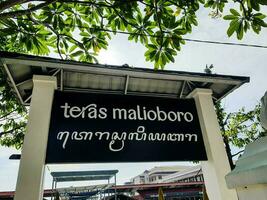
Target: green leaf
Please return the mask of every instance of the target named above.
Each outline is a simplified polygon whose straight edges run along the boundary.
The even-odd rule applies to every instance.
[[[263,27],[267,27],[267,23],[266,23],[262,20],[258,18],[254,18],[253,21],[253,23]]]
[[[206,4],[205,3],[204,7],[210,7],[214,5],[215,1],[213,0],[208,0]]]
[[[256,25],[252,23],[252,26],[251,24],[252,29],[255,33],[259,34],[259,33],[261,29],[262,28],[258,25]]]
[[[234,9],[230,9],[230,12],[235,16],[240,16],[240,14],[238,13],[239,12]]]
[[[90,34],[86,32],[81,32],[80,35],[86,37],[90,37]]]
[[[256,0],[259,4],[263,5],[267,5],[267,0]]]
[[[63,30],[65,26],[63,18],[60,16],[58,18],[58,25],[60,30]]]
[[[75,52],[71,54],[69,55],[75,57],[82,55],[84,52],[80,50]]]
[[[49,31],[45,30],[41,30],[36,33],[40,35],[46,35],[44,36],[49,35],[53,34]]]
[[[252,0],[251,2],[251,6],[254,10],[259,11],[260,10],[260,6],[258,2],[258,0]]]
[[[13,35],[13,34],[17,33],[16,30],[17,29],[9,28],[2,28],[4,29],[0,29],[0,33],[2,37],[5,36]]]
[[[245,0],[247,1],[247,5],[249,9],[252,9],[251,0]],[[252,0],[252,1],[253,1],[254,0]]]
[[[69,50],[70,54],[71,53],[77,48],[77,45],[72,45],[70,49]]]
[[[230,24],[228,29],[227,32],[228,37],[231,37],[234,32],[238,29],[239,25],[239,21],[237,20],[233,20]]]
[[[239,24],[238,28],[236,32],[237,32],[237,38],[240,40],[243,38],[244,30],[242,21],[240,21]]]
[[[266,15],[265,15],[261,13],[257,13],[252,16],[255,18],[257,18],[262,20],[266,18]]]
[[[250,30],[250,26],[249,22],[245,21],[244,26],[244,30],[246,33],[249,28]]]
[[[56,14],[53,19],[53,28],[56,29],[57,29],[58,23],[58,18]]]
[[[222,18],[225,20],[231,20],[238,19],[238,17],[234,15],[227,15]]]

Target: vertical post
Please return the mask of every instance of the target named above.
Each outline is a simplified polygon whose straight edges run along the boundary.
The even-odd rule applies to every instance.
[[[201,162],[204,179],[207,192],[208,196],[210,200],[236,200],[238,199],[236,191],[228,189],[226,185],[225,176],[227,174],[231,171],[220,130],[214,106],[212,99],[212,91],[209,89],[196,89],[187,97],[194,97],[200,122],[204,143],[206,150],[208,161]]]
[[[110,192],[111,188],[112,187],[108,186],[109,189],[108,188],[108,192],[107,196],[109,197],[110,196]],[[108,178],[108,185],[110,184],[110,180]]]
[[[53,190],[55,191],[55,195],[52,200],[56,199],[57,193],[56,194],[57,189],[56,191],[57,185],[57,179],[54,180],[54,185]],[[54,179],[54,178],[53,177],[53,179]]]
[[[114,179],[115,177],[115,200],[117,200],[117,190],[116,186],[117,182],[116,173]]]
[[[56,90],[56,77],[42,76],[38,76],[34,75],[33,80],[33,89],[28,122],[26,129],[19,169],[15,194],[15,200],[43,200],[43,182],[45,162],[47,142],[52,104],[54,93],[55,88]]]
[[[53,177],[52,184],[52,195],[51,200],[54,200],[54,195],[55,197],[54,192],[54,179]]]

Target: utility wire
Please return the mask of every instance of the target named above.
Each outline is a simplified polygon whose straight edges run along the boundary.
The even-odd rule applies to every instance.
[[[267,46],[252,44],[241,43],[227,42],[213,41],[207,40],[193,39],[187,38],[183,38],[181,39],[190,42],[202,43],[213,44],[222,45],[239,46],[247,47],[262,48],[267,48]],[[150,37],[161,38],[162,36],[146,34],[136,33],[131,33],[124,31],[117,31],[108,29],[98,28],[88,28],[93,30],[97,30],[102,31],[115,33],[129,35],[134,35],[145,36]],[[89,27],[83,27],[75,26],[78,28],[87,28]],[[163,38],[171,38],[168,36],[163,36]]]
[[[248,47],[259,48],[267,49],[267,46],[254,44],[239,43],[229,42],[225,42],[206,40],[197,39],[185,38],[181,38],[181,40],[198,43],[213,44],[219,45],[234,46]],[[107,28],[93,27],[93,28],[82,26],[77,26],[77,25],[74,27],[78,28],[91,29],[89,30],[98,31],[109,32],[115,34],[134,35],[151,37],[158,38],[171,38],[171,36],[163,36],[148,34],[132,32],[131,33],[129,32],[117,30],[105,29]],[[22,20],[31,21],[28,19],[20,19]],[[167,33],[166,31],[165,33]]]
[[[222,45],[239,46],[247,47],[262,48],[267,48],[267,46],[251,44],[240,43],[224,42],[217,41],[203,40],[197,39],[183,38],[181,39],[187,41],[191,42],[202,43],[215,44]],[[152,37],[161,37],[161,36],[146,34],[135,33],[131,33],[123,31],[115,31],[107,29],[98,29],[101,31],[111,32],[115,33],[131,35],[136,35]],[[171,37],[165,36],[162,37],[166,38],[170,38]],[[91,28],[94,29],[96,28]]]
[[[216,41],[202,40],[195,39],[183,38],[183,40],[191,42],[204,43],[214,44],[223,45],[238,46],[248,47],[261,48],[267,48],[267,46],[259,45],[251,44],[239,43],[223,42]]]

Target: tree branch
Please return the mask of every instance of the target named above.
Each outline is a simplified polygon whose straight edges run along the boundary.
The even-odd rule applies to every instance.
[[[76,42],[77,46],[78,46],[85,51],[86,54],[87,51],[83,43],[80,42],[76,39],[75,38],[65,34],[62,34],[55,30],[53,27],[46,23],[38,21],[34,19],[30,16],[29,15],[29,20],[36,24],[41,24],[43,25],[52,31],[57,37],[57,48],[59,55],[62,58],[60,59],[64,59],[60,51],[59,42],[62,36],[63,37],[67,37],[72,40]]]
[[[161,24],[161,19],[159,18],[158,11],[158,5],[156,4],[158,4],[157,0],[155,0],[154,3],[155,3],[154,8],[155,6],[155,11],[157,23],[162,36],[160,39],[160,52],[162,50],[163,44],[163,38],[164,34]]]
[[[109,7],[114,10],[114,11],[119,17],[121,19],[127,24],[128,24],[136,28],[137,29],[141,28],[135,24],[134,24],[130,22],[126,19],[124,18],[126,17],[122,16],[120,12],[113,6],[109,3],[110,2],[104,1],[111,6]]]
[[[24,15],[30,14],[30,13],[40,9],[52,3],[58,1],[56,0],[48,0],[43,3],[41,3],[35,6],[25,10],[21,10],[9,12],[3,13],[0,14],[0,18],[3,19],[9,18],[16,17]]]
[[[223,123],[224,126],[227,125],[228,121],[228,119],[235,113],[228,113],[228,114],[225,119]]]
[[[243,11],[244,17],[249,20],[249,17],[247,15],[246,11],[247,11],[244,4],[242,0],[236,0],[241,6]]]
[[[6,119],[1,119],[0,121],[2,124],[4,120],[6,124],[7,119],[8,120],[22,120],[25,118],[22,116],[20,116],[16,114],[12,114],[12,116],[8,116],[8,118]]]
[[[61,35],[57,34],[57,50],[59,55],[62,60],[64,60],[60,50],[59,44],[60,42],[60,36]]]
[[[91,1],[87,1],[71,0],[58,0],[58,2],[63,3],[74,3],[81,4],[87,6],[97,6],[95,5],[103,7],[112,8],[112,6],[106,4],[100,3],[96,3]]]
[[[9,112],[1,116],[0,115],[0,119],[2,119],[6,117],[16,111],[17,110],[13,110]]]
[[[229,146],[229,141],[228,137],[224,135],[223,138],[223,139],[225,146],[226,151],[228,159],[231,169],[232,170],[233,170],[235,166],[233,162],[231,151],[230,144]],[[224,130],[223,130],[224,132],[226,131]]]
[[[244,152],[244,150],[242,150],[232,155],[232,157],[234,157],[238,155],[239,154]]]
[[[20,125],[22,126],[19,126],[15,128],[8,131],[0,132],[0,137],[2,137],[4,135],[14,132],[14,131],[19,129],[23,127],[24,127],[24,125]]]
[[[176,2],[169,0],[167,0],[167,1],[180,8],[182,7],[178,4],[179,2],[178,1]]]
[[[0,3],[0,13],[6,9],[11,8],[13,6],[24,3],[29,0],[6,0],[8,1],[4,1]]]

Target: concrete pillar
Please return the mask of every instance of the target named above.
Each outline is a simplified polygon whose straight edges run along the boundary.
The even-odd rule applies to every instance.
[[[53,98],[56,87],[56,77],[40,76],[33,76],[33,89],[31,102],[28,123],[26,129],[26,134],[24,140],[18,175],[16,188],[15,195],[15,200],[43,200],[43,181],[46,151],[48,135],[52,105]]]
[[[203,137],[204,143],[206,149],[208,161],[201,162],[202,169],[207,192],[208,196],[210,200],[236,200],[238,199],[236,191],[233,189],[228,189],[226,185],[225,175],[231,171],[229,163],[227,157],[224,145],[219,126],[214,106],[212,99],[212,91],[209,89],[195,89],[188,97],[194,98],[196,105]]]

